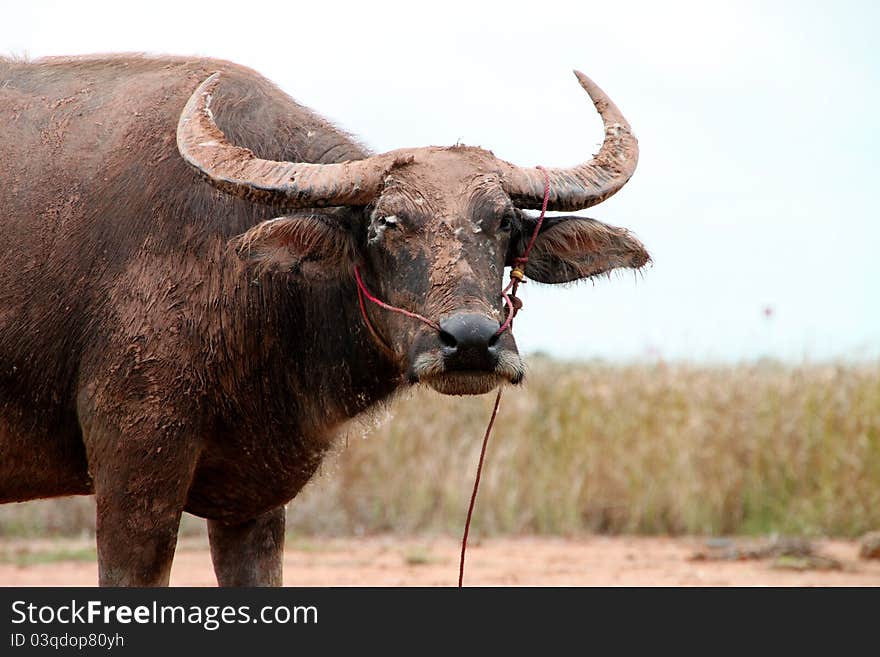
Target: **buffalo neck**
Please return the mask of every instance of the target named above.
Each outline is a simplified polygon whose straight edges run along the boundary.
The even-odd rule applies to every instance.
[[[390,397],[403,381],[398,367],[392,363],[370,333],[359,310],[356,284],[353,277],[321,281],[308,281],[295,272],[284,271],[257,273],[237,262],[228,262],[235,254],[227,254],[224,301],[221,305],[219,320],[227,328],[224,334],[225,365],[217,369],[219,389],[230,392],[226,399],[235,399],[238,407],[227,409],[242,420],[288,426],[303,434],[323,434]]]

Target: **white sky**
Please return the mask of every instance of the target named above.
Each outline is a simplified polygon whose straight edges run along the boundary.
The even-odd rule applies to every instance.
[[[880,51],[875,43],[880,2],[555,2],[283,2],[117,2],[17,2],[5,7],[0,28],[0,52],[32,56],[128,51],[208,55],[234,60],[257,69],[296,98],[360,137],[375,150],[459,142],[484,146],[519,165],[569,165],[590,157],[602,139],[601,122],[569,71],[576,66],[595,79],[620,106],[641,142],[641,161],[634,179],[617,196],[583,214],[632,229],[646,244],[656,263],[640,277],[626,275],[575,287],[526,286],[523,295],[527,308],[517,321],[517,338],[523,351],[544,350],[560,356],[623,359],[653,357],[724,360],[769,356],[796,360],[878,356],[880,345],[878,190]],[[767,305],[775,310],[770,321],[761,312]]]

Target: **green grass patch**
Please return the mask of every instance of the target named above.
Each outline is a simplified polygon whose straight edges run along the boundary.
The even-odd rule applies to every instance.
[[[405,563],[410,566],[414,566],[427,565],[436,561],[436,559],[432,556],[428,550],[422,547],[416,547],[408,550],[403,555]]]
[[[21,567],[62,562],[95,562],[97,558],[96,548],[92,547],[70,548],[51,548],[43,550],[33,550],[23,547],[0,550],[0,564],[10,564]]]

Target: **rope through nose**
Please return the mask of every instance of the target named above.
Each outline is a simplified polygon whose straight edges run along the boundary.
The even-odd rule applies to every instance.
[[[363,282],[358,265],[354,265],[354,270],[359,296],[363,295],[371,302],[389,311],[401,314],[420,321],[440,332],[440,328],[439,324],[417,313],[385,303],[370,293]],[[376,334],[366,313],[366,309],[360,298],[362,314],[364,318],[374,335]]]
[[[525,283],[524,276],[524,268],[528,261],[529,255],[535,243],[544,220],[549,199],[550,185],[549,176],[543,167],[537,166],[543,172],[545,180],[544,195],[541,213],[530,240],[521,256],[514,260],[514,266],[510,273],[511,280],[503,290],[501,294],[508,307],[508,316],[495,335],[499,335],[509,328],[516,313],[522,306],[521,302],[516,296],[516,292],[520,283]],[[497,415],[501,400],[503,388],[499,387],[491,415],[483,440],[463,535],[461,548],[458,587],[463,588],[463,582],[467,544],[470,526],[482,472],[487,446]]]
[[[514,266],[511,270],[509,282],[502,291],[501,295],[508,308],[508,315],[495,335],[500,335],[511,327],[514,316],[522,308],[522,303],[516,295],[519,285],[526,282],[524,270],[545,218],[550,192],[550,177],[542,166],[537,166],[545,176],[544,195],[541,212],[531,237],[522,255],[514,259]],[[463,581],[468,537],[489,439],[498,413],[503,389],[499,387],[495,400],[491,416],[482,442],[480,455],[467,515],[461,546],[458,588],[463,587]],[[366,324],[374,338],[387,350],[391,352],[390,346],[382,339],[374,328],[367,314],[364,298],[385,309],[420,321],[440,332],[439,324],[417,313],[385,303],[369,292],[361,277],[359,267],[355,264],[354,271],[357,284],[359,305]]]

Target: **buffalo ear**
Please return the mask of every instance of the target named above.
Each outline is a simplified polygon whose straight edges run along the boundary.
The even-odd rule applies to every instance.
[[[547,217],[532,249],[525,270],[526,277],[542,283],[564,283],[605,274],[616,268],[640,268],[650,261],[650,256],[641,242],[625,229],[608,225],[593,219],[577,216]],[[523,252],[534,230],[536,218],[524,217],[513,258]]]
[[[334,218],[320,215],[291,215],[264,221],[230,241],[230,245],[243,260],[256,265],[262,270],[285,270],[305,274],[310,277],[327,278],[349,272],[354,259],[355,242],[352,233]]]

